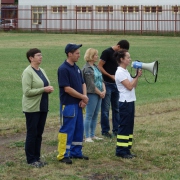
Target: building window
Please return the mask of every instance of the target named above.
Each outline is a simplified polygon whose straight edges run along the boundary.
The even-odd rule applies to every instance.
[[[76,11],[79,13],[87,13],[92,12],[92,7],[90,6],[77,6]]]
[[[59,13],[60,12],[67,13],[67,6],[52,6],[51,9],[52,9],[52,13]]]
[[[32,24],[41,24],[42,22],[42,14],[46,11],[46,7],[32,7]]]
[[[175,14],[176,13],[180,11],[180,5],[179,7],[177,6],[172,6],[172,10]]]
[[[146,13],[151,13],[149,12],[153,13],[162,12],[162,6],[146,6],[145,5],[144,10]]]
[[[121,9],[122,12],[126,13],[130,13],[139,12],[139,6],[122,6]]]
[[[96,12],[100,13],[104,13],[107,12],[113,13],[113,6],[96,6]]]

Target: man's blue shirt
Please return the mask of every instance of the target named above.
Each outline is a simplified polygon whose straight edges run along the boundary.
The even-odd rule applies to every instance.
[[[81,71],[77,65],[76,64],[72,65],[70,65],[65,59],[65,61],[58,69],[58,81],[60,92],[60,101],[62,105],[75,104],[77,104],[82,100],[71,96],[67,93],[64,91],[64,87],[66,87],[68,86],[74,89],[78,92],[82,94],[83,94],[82,84],[84,84],[84,81],[82,77]]]

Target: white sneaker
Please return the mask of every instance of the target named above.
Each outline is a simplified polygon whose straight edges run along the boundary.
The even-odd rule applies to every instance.
[[[86,138],[85,141],[86,142],[95,142],[90,138]]]
[[[98,140],[102,140],[104,138],[100,138],[96,136],[92,137],[92,139]]]

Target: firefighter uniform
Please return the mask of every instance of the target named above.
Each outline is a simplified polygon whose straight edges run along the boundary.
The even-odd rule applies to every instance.
[[[123,67],[118,67],[118,68],[115,75],[115,79],[119,93],[120,93],[119,104],[119,113],[120,117],[118,129],[117,141],[116,152],[116,156],[119,156],[125,158],[132,158],[133,156],[130,151],[130,150],[132,146],[133,135],[134,123],[135,101],[136,101],[135,91],[134,87],[132,90],[128,90],[121,82],[127,79],[131,82],[133,79],[130,75],[127,69],[121,68]]]
[[[58,80],[60,91],[60,115],[62,115],[62,124],[59,131],[58,138],[58,152],[57,159],[60,160],[67,157],[83,157],[82,153],[83,131],[83,119],[82,108],[78,106],[81,99],[80,99],[70,96],[69,94],[64,91],[64,87],[68,86],[74,89],[78,92],[82,94],[83,94],[82,84],[84,84],[84,81],[83,81],[81,72],[79,68],[76,64],[72,65],[65,61],[59,68],[58,71]]]

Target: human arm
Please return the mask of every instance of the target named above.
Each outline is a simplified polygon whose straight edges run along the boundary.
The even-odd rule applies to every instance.
[[[28,97],[32,97],[43,93],[45,90],[44,91],[44,86],[42,80],[41,81],[38,77],[34,76],[33,77],[33,73],[27,70],[25,70],[22,75],[22,86],[23,94]]]
[[[132,79],[134,80],[130,81],[127,79],[126,79],[121,82],[127,89],[131,91],[131,90],[137,86],[138,79],[142,74],[142,70],[140,69],[136,72],[138,73],[136,77]]]
[[[70,95],[70,96],[83,100],[83,102],[87,104],[88,100],[88,98],[86,94],[85,95],[83,91],[83,94],[82,94],[78,92],[74,89],[69,86],[65,86],[67,87],[64,87],[64,91]]]
[[[98,62],[98,67],[102,74],[109,77],[110,78],[114,81],[115,80],[115,76],[108,73],[103,67],[105,63],[106,62],[100,59],[99,64]]]
[[[96,86],[95,89],[95,93],[97,94],[102,98],[104,98],[106,93],[106,91],[104,83],[102,83],[102,87],[104,87],[102,89],[104,90],[100,91]]]

